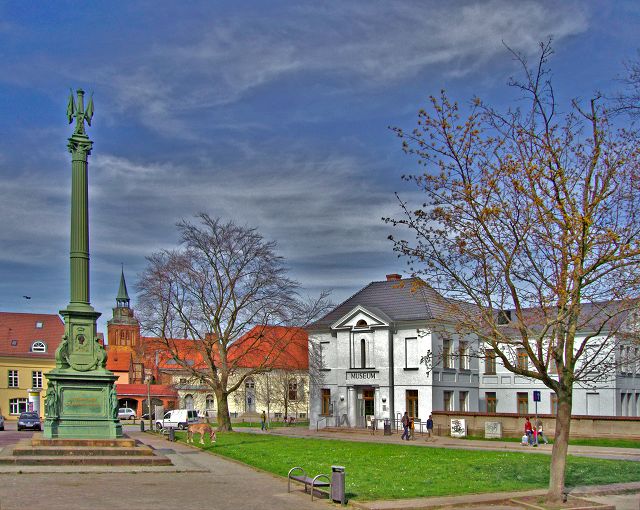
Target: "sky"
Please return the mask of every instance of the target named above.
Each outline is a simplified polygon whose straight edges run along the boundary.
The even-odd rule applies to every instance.
[[[69,302],[70,156],[65,145],[74,128],[67,123],[66,108],[70,89],[82,88],[94,97],[95,113],[88,134],[95,144],[89,161],[89,202],[92,306],[103,314],[97,326],[104,332],[116,299],[122,263],[134,308],[136,301],[136,282],[149,254],[178,245],[176,222],[202,212],[258,229],[267,240],[273,240],[305,296],[328,290],[336,303],[389,273],[406,274],[406,263],[396,257],[387,238],[391,230],[380,218],[400,215],[395,191],[408,201],[421,198],[400,176],[418,170],[416,162],[404,154],[389,126],[411,129],[430,95],[443,90],[464,105],[475,95],[500,108],[518,103],[507,81],[519,71],[505,44],[535,60],[540,42],[552,37],[555,53],[550,65],[558,103],[568,109],[570,99],[587,100],[597,91],[607,94],[619,89],[625,61],[638,58],[639,2],[527,1],[496,0],[455,2],[417,1],[263,2],[130,0],[103,2],[0,2],[0,311],[55,313]]]

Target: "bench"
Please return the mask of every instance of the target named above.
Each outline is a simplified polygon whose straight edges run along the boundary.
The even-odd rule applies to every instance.
[[[330,487],[331,483],[328,475],[324,474],[319,474],[312,478],[308,476],[302,467],[295,467],[290,469],[288,475],[288,492],[290,492],[291,480],[305,484],[305,494],[310,486],[311,499],[313,502],[314,494],[314,490],[318,488],[323,488]],[[320,493],[329,496],[329,493],[325,491],[317,491]],[[300,471],[301,474],[293,474],[295,471]]]

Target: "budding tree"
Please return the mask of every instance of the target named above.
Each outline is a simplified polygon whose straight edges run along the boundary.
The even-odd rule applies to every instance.
[[[635,306],[640,280],[640,188],[637,133],[613,128],[603,101],[595,97],[585,107],[574,101],[560,114],[546,67],[552,52],[549,44],[542,44],[540,56],[532,69],[522,55],[514,54],[525,76],[510,83],[522,95],[518,108],[500,111],[475,98],[464,115],[457,103],[450,101],[444,92],[418,114],[418,126],[410,132],[395,128],[406,152],[416,157],[424,172],[403,177],[416,185],[425,197],[418,207],[401,200],[402,216],[385,220],[405,230],[394,240],[394,249],[407,257],[411,270],[446,295],[460,333],[475,335],[481,345],[491,349],[510,372],[541,381],[557,395],[556,432],[552,455],[548,501],[561,499],[564,485],[574,383],[596,379],[615,366],[614,340],[634,326],[629,313]],[[518,353],[524,353],[527,363],[518,363]]]

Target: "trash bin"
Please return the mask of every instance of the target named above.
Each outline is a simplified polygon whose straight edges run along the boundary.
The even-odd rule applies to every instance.
[[[342,504],[346,504],[345,487],[345,468],[342,466],[331,466],[332,471],[331,486],[331,498],[334,502],[338,502]]]
[[[170,442],[174,442],[175,440],[175,429],[172,427],[170,427],[168,431],[168,439]]]
[[[145,430],[144,420],[141,420],[140,423],[140,431],[142,432],[146,431]]]
[[[390,419],[385,419],[384,422],[384,435],[387,436],[391,435],[392,434],[391,429]]]

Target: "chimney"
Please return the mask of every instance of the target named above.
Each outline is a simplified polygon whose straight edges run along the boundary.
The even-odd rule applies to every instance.
[[[387,274],[386,276],[386,280],[389,281],[397,281],[402,279],[402,276],[399,274],[395,274]]]

